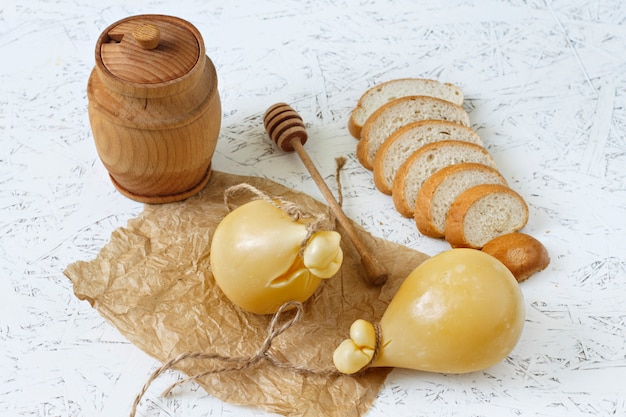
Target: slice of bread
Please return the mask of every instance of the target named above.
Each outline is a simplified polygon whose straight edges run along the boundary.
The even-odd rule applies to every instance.
[[[423,146],[412,154],[400,167],[394,179],[392,189],[392,198],[395,207],[400,214],[406,217],[413,217],[416,200],[421,187],[425,180],[439,170],[447,166],[467,162],[479,163],[496,168],[496,163],[484,147],[472,143],[452,140],[431,143]]]
[[[373,165],[376,154],[383,142],[394,132],[403,126],[413,122],[432,119],[452,121],[469,127],[469,116],[463,108],[453,103],[436,98],[423,96],[407,96],[387,103],[374,112],[367,120],[363,128],[361,138],[357,145],[357,156],[362,165],[369,170],[373,169]]]
[[[528,207],[523,198],[509,187],[497,184],[483,184],[468,189],[459,195],[450,207],[446,219],[445,238],[453,248],[460,247],[466,247],[478,249],[482,248],[486,243],[499,236],[517,231],[524,227],[528,220]]]
[[[448,166],[438,171],[425,180],[418,194],[415,207],[414,218],[418,229],[422,234],[432,237],[444,237],[446,217],[450,207],[457,197],[466,190],[477,185],[486,184],[498,184],[506,186],[508,181],[495,169],[486,165],[475,163],[462,163]]]
[[[370,88],[361,96],[355,108],[352,112],[348,124],[348,128],[351,135],[358,139],[361,135],[361,130],[369,116],[387,102],[406,96],[416,95],[423,96],[429,96],[449,101],[458,105],[462,105],[464,99],[462,91],[458,86],[448,83],[442,83],[435,80],[420,78],[402,78],[381,83]]]
[[[375,185],[381,192],[390,195],[392,191],[393,180],[399,168],[406,159],[414,152],[424,145],[443,140],[456,140],[474,143],[482,146],[483,142],[478,134],[472,129],[461,124],[439,120],[428,120],[410,123],[399,129],[383,142],[378,151],[374,160],[373,172]]]

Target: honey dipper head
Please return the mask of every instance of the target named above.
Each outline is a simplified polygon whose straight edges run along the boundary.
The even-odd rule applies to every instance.
[[[292,140],[297,139],[304,146],[308,137],[303,120],[299,114],[291,107],[285,103],[277,103],[266,110],[264,117],[264,126],[272,141],[282,150],[286,152],[294,152]]]

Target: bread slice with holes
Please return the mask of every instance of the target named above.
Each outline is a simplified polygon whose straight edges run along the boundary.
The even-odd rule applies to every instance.
[[[459,195],[451,205],[446,218],[445,238],[453,248],[464,247],[479,249],[496,237],[515,232],[523,228],[528,220],[528,207],[523,198],[509,187],[498,184],[483,184],[468,189]]]
[[[445,140],[456,140],[473,143],[482,146],[483,142],[477,132],[466,126],[456,123],[439,120],[426,120],[408,124],[396,131],[382,143],[376,155],[373,166],[374,182],[379,191],[389,195],[392,193],[393,180],[400,166],[412,153],[427,144]]]
[[[414,213],[414,217],[418,230],[424,235],[431,237],[445,237],[446,216],[451,205],[462,192],[472,187],[483,184],[494,184],[507,185],[506,179],[493,167],[477,163],[461,163],[448,166],[436,172],[425,180],[417,196]]]
[[[405,96],[429,96],[449,101],[459,106],[463,104],[464,97],[462,91],[458,86],[448,83],[442,83],[436,80],[421,78],[403,78],[392,80],[378,84],[370,88],[361,96],[348,121],[348,128],[351,135],[358,139],[361,135],[361,131],[367,119],[379,108],[386,103]]]
[[[463,108],[451,102],[427,96],[407,96],[387,103],[374,112],[367,120],[363,128],[361,138],[357,145],[357,156],[361,164],[366,168],[372,170],[375,157],[378,150],[384,141],[393,133],[400,128],[412,122],[427,120],[444,120],[458,123],[469,127],[469,116]]]
[[[400,167],[394,179],[392,189],[392,199],[397,212],[406,217],[413,217],[417,196],[424,182],[432,175],[441,169],[454,164],[469,162],[480,163],[497,169],[496,164],[492,157],[484,147],[472,143],[452,140],[431,143],[423,146],[412,154]]]

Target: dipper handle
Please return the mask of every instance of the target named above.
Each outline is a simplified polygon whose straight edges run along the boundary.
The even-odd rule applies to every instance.
[[[267,110],[264,117],[264,126],[272,141],[282,150],[286,152],[296,152],[309,172],[339,222],[346,232],[360,256],[361,262],[366,273],[367,282],[378,286],[384,284],[389,276],[386,269],[363,243],[327,185],[303,146],[308,138],[305,126],[302,117],[286,103],[277,103]]]

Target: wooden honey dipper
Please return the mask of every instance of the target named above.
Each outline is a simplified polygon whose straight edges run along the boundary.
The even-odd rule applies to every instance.
[[[366,274],[367,282],[373,285],[381,285],[385,283],[388,277],[388,272],[384,266],[380,264],[367,247],[363,243],[317,169],[303,146],[306,142],[308,137],[303,120],[299,114],[286,103],[276,103],[265,112],[264,119],[264,126],[272,141],[282,150],[286,152],[296,152],[309,172],[339,222],[346,232],[358,252]]]

